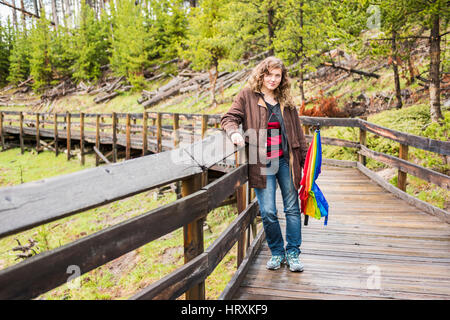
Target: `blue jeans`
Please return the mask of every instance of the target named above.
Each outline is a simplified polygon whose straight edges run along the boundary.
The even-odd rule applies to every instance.
[[[277,179],[281,190],[286,221],[286,252],[294,252],[300,254],[301,236],[301,216],[299,206],[299,198],[298,193],[293,184],[289,165],[282,156],[279,160],[279,167],[277,173],[266,175],[267,181],[266,188],[254,188],[259,205],[267,242],[273,256],[274,255],[285,255],[284,243],[277,215],[276,200]],[[273,168],[275,162],[272,161]]]

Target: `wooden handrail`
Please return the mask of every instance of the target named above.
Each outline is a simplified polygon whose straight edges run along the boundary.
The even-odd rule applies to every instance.
[[[450,181],[448,176],[446,175],[406,161],[402,159],[382,153],[374,151],[362,145],[360,153],[373,159],[384,163],[394,168],[398,168],[400,170],[409,174],[417,177],[446,189],[450,190]]]
[[[400,143],[406,145],[424,150],[433,152],[438,154],[450,156],[450,142],[437,140],[418,136],[390,129],[359,119],[360,127],[362,129],[380,136]]]
[[[186,149],[178,149],[98,168],[88,169],[81,172],[7,188],[0,188],[0,235],[4,236],[95,207],[163,185],[197,175],[200,175],[211,166],[234,153],[236,149],[223,133],[219,133],[193,145]],[[233,193],[235,189],[247,181],[248,172],[247,165],[243,165],[196,192],[172,203],[54,250],[37,255],[0,272],[0,298],[6,299],[17,298],[32,298],[67,281],[67,265],[78,265],[83,274],[197,219],[205,216]],[[208,157],[199,156],[199,149],[206,150],[215,150],[217,154],[212,154]],[[72,201],[66,202],[69,189]],[[117,186],[106,191],[105,186]],[[168,165],[172,161],[173,165]]]
[[[357,127],[360,131],[360,139],[359,143],[338,139],[322,137],[322,144],[334,145],[357,148],[359,156],[359,161],[362,165],[366,166],[365,159],[368,157],[381,162],[398,169],[398,188],[404,192],[406,189],[406,173],[410,174],[448,190],[450,189],[450,179],[447,175],[437,172],[419,165],[414,164],[408,161],[408,146],[410,146],[442,155],[450,156],[450,142],[437,140],[413,135],[390,129],[368,122],[362,119],[348,119],[307,117],[302,117],[299,118],[303,125],[310,126],[319,124],[321,126],[338,126]],[[370,150],[366,145],[366,131],[399,143],[399,148],[400,152],[399,157],[392,156],[387,154]],[[312,137],[307,135],[307,139],[310,141]]]
[[[321,126],[334,126],[355,127],[375,134],[381,137],[389,139],[406,145],[444,155],[450,155],[450,142],[437,140],[413,135],[390,129],[371,123],[361,119],[345,118],[334,118],[312,117],[300,116],[301,124],[310,126],[318,124]]]

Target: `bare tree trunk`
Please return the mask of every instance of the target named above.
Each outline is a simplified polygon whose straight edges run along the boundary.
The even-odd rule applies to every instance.
[[[100,9],[102,13],[105,9],[105,5],[104,0],[100,0]]]
[[[15,28],[16,32],[18,30],[17,17],[17,15],[15,7],[16,7],[15,0],[12,0],[12,4],[14,8],[12,8],[13,24]]]
[[[66,11],[65,4],[66,3],[62,0],[61,1],[61,8],[62,14],[64,25],[67,28],[68,27]]]
[[[197,0],[189,0],[190,6],[191,7],[197,7]]]
[[[303,37],[300,37],[300,58],[302,62],[301,62],[300,66],[299,81],[298,81],[301,99],[301,102],[305,101],[304,84],[304,77],[303,79],[304,74],[303,71],[304,63],[303,59],[304,53]],[[301,1],[300,6],[300,28],[303,32],[303,1]]]
[[[432,23],[432,26],[430,38],[430,84],[429,88],[430,100],[430,112],[431,118],[433,122],[439,122],[440,119],[443,119],[440,103],[440,71],[439,73],[440,65],[440,50],[439,19],[439,15],[434,15]]]
[[[26,27],[25,13],[24,13],[25,11],[24,4],[23,0],[20,0],[21,8],[22,13],[21,11],[22,25],[24,31]]]
[[[38,18],[40,14],[39,12],[38,3],[37,5],[37,0],[33,0],[34,7],[36,16],[38,16]]]
[[[398,68],[397,46],[396,43],[397,34],[396,30],[392,30],[392,63],[394,74],[395,87],[395,91],[397,102],[396,108],[398,109],[402,108],[402,103],[401,92],[399,75]]]
[[[53,0],[51,1],[52,9],[53,20],[55,24],[55,29],[58,29],[59,24],[58,17],[57,13],[56,0]]]
[[[416,66],[415,67],[415,62],[413,56],[412,57],[412,52],[416,45],[418,38],[416,38],[422,36],[423,32],[427,29],[423,25],[417,34],[416,34],[417,37],[413,38],[404,42],[406,47],[408,51],[408,64],[407,69],[408,67],[409,78],[407,84],[408,85],[414,83],[419,72]]]
[[[215,58],[212,66],[213,67],[209,69],[209,76],[211,85],[210,89],[211,97],[211,104],[214,108],[217,104],[217,102],[215,97],[216,85],[217,80],[218,76],[218,60],[216,59]]]
[[[274,20],[275,16],[275,11],[273,8],[269,8],[267,14],[268,12],[268,25],[269,45],[269,55],[272,56],[274,55],[273,42],[273,40],[275,36]]]
[[[39,2],[39,7],[40,9],[45,8],[43,2],[43,0],[38,0]]]

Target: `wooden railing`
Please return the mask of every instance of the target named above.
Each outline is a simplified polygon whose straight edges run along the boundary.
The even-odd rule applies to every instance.
[[[406,193],[407,173],[447,190],[450,190],[450,179],[448,175],[421,166],[408,161],[408,146],[432,152],[444,156],[450,156],[450,142],[431,139],[397,131],[374,124],[361,119],[333,118],[299,117],[308,134],[311,127],[317,125],[322,127],[335,126],[351,127],[359,129],[359,142],[349,141],[341,139],[322,137],[322,144],[339,146],[343,147],[354,148],[358,154],[358,162],[347,162],[350,165],[356,167],[368,176],[373,180],[401,198],[431,214],[435,215],[447,222],[450,223],[450,214],[446,211],[436,207],[407,194]],[[367,131],[380,137],[388,139],[399,143],[399,153],[398,157],[375,151],[368,148],[366,143],[367,137]],[[366,167],[366,157],[370,158],[383,163],[391,167],[398,169],[398,183],[397,188],[384,180],[377,174]],[[328,159],[327,162],[333,164],[341,164],[346,162]],[[312,135],[306,135],[309,142],[312,138]]]
[[[250,202],[245,197],[248,166],[244,163],[210,184],[206,184],[208,168],[227,157],[232,156],[236,149],[224,134],[219,133],[186,147],[100,167],[41,181],[0,189],[0,238],[9,235],[152,189],[177,181],[182,181],[182,198],[174,202],[56,249],[36,255],[0,272],[0,299],[33,298],[68,281],[67,268],[72,265],[78,266],[83,274],[149,242],[180,228],[184,227],[185,266],[137,295],[133,298],[175,298],[184,292],[191,299],[204,299],[204,281],[237,240],[242,243],[237,247],[243,257],[250,240],[245,237],[245,230],[251,225],[258,210],[256,202]],[[219,238],[207,250],[203,252],[203,220],[210,211],[218,206],[233,193],[237,193],[239,216]]]

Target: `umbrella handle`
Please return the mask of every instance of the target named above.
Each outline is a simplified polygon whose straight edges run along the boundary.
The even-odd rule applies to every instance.
[[[320,130],[321,125],[319,124],[321,123],[318,123],[312,126],[313,130]]]

